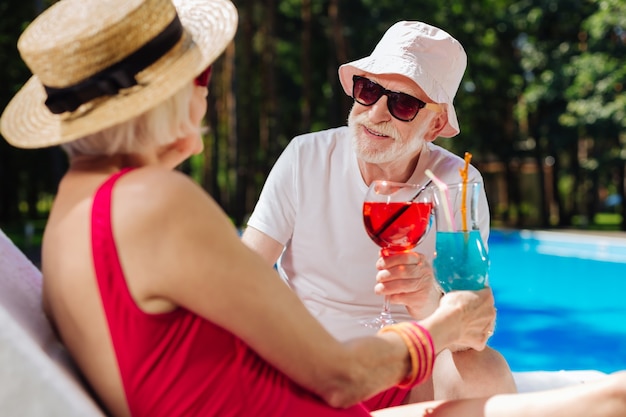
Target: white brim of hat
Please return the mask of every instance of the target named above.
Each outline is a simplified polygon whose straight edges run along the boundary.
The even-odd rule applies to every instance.
[[[393,74],[401,75],[415,82],[433,102],[445,105],[447,109],[447,121],[446,125],[439,134],[439,136],[446,137],[453,137],[460,133],[458,121],[452,101],[441,86],[425,72],[424,72],[416,62],[410,61],[393,56],[388,57],[388,59],[374,58],[369,56],[346,64],[341,65],[338,72],[341,84],[345,93],[352,98],[353,80],[353,75],[362,75],[366,73],[378,75],[385,74],[391,74],[388,68],[394,68]]]
[[[45,105],[46,95],[43,85],[36,76],[32,76],[6,107],[0,121],[0,129],[5,139],[14,146],[22,148],[39,148],[62,144],[125,121],[137,116],[154,107],[176,93],[205,69],[221,54],[233,38],[237,27],[237,11],[229,0],[172,0],[185,30],[185,34],[179,43],[147,70],[136,75],[140,85],[121,91],[115,96],[97,99],[76,111],[77,117],[66,114],[54,115]]]

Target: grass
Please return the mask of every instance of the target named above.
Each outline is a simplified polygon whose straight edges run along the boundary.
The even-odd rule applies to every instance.
[[[591,230],[614,231],[621,231],[622,217],[619,213],[598,213],[593,216],[590,223],[583,228]]]

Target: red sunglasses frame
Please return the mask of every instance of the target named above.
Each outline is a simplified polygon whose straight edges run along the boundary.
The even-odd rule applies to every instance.
[[[194,83],[196,86],[207,87],[210,81],[212,70],[212,66],[209,66],[201,73],[194,79]]]

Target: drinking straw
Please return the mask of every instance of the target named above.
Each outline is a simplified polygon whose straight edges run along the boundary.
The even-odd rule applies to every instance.
[[[435,184],[439,190],[443,206],[444,214],[448,224],[449,231],[455,232],[455,227],[452,218],[453,218],[450,206],[449,198],[449,194],[447,185],[433,174],[429,169],[425,169],[425,173]]]
[[[396,220],[409,208],[409,204],[403,206],[391,216],[381,225],[380,229],[374,232],[374,236],[378,237]],[[431,180],[427,181],[408,202],[409,203],[413,202],[430,184]]]
[[[464,168],[460,168],[459,172],[462,179],[462,198],[461,203],[462,225],[462,231],[468,231],[467,222],[467,206],[466,199],[467,193],[468,173],[469,165],[472,155],[471,153],[465,151],[464,159],[465,163]]]

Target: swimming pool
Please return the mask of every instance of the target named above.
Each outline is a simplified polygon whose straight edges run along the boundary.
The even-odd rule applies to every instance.
[[[488,344],[505,355],[513,371],[552,370],[595,370],[610,372],[626,368],[626,238],[555,232],[523,231],[492,231],[489,241],[491,265],[489,278],[496,300],[498,319],[496,331]]]

